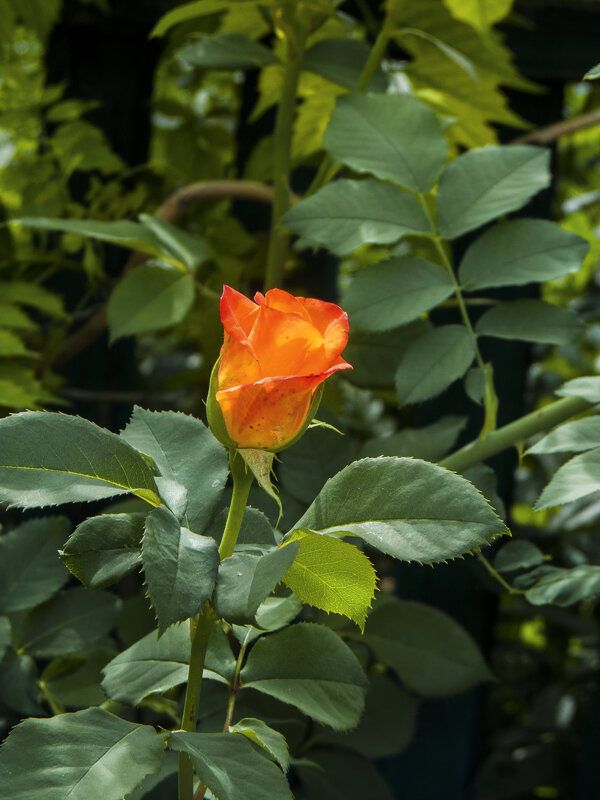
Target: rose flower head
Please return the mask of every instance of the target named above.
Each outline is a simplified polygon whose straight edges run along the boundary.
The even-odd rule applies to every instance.
[[[224,331],[224,341],[220,357],[213,371],[207,404],[208,422],[215,436],[228,447],[257,449],[275,452],[287,447],[304,432],[313,418],[320,400],[322,383],[336,371],[353,368],[340,356],[347,343],[349,326],[346,313],[335,304],[315,299],[296,297],[280,289],[271,289],[264,295],[257,291],[252,301],[229,286],[224,286],[220,304],[220,313]]]

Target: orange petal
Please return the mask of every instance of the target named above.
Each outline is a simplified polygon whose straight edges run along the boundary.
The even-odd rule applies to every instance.
[[[218,385],[220,390],[225,390],[233,387],[258,381],[263,377],[260,372],[259,364],[249,344],[229,337],[226,333],[226,342],[222,350],[218,374]]]
[[[255,300],[265,306],[285,313],[299,316],[303,318],[307,321],[310,321],[310,317],[304,305],[304,298],[296,297],[281,289],[270,289],[261,301],[257,299],[259,292],[255,296]]]
[[[224,285],[220,303],[220,315],[225,332],[238,341],[249,344],[248,338],[250,334],[260,307],[239,292],[227,285]]]
[[[322,374],[273,379],[264,379],[256,383],[217,392],[216,396],[222,411],[229,434],[238,447],[277,450],[281,449],[295,437],[306,421],[316,388],[335,371],[352,367],[340,358],[338,362]]]
[[[322,335],[310,322],[298,315],[280,311],[265,305],[261,305],[259,314],[249,339],[254,351],[258,357],[261,377],[276,377],[306,375],[320,373],[329,366],[330,361],[326,358]]]

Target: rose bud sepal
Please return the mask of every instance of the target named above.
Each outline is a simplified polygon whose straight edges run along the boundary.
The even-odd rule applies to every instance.
[[[229,449],[237,449],[237,445],[230,437],[220,405],[216,397],[218,389],[218,373],[221,360],[220,355],[213,367],[210,378],[209,388],[206,403],[207,423],[212,433],[219,442]]]

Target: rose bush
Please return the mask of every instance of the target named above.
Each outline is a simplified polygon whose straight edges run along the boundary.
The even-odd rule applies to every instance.
[[[255,294],[254,302],[229,286],[224,286],[220,304],[220,312],[224,330],[224,342],[219,360],[213,371],[207,407],[209,423],[217,438],[230,447],[279,451],[297,439],[312,420],[320,397],[320,388],[325,380],[336,371],[353,368],[340,356],[347,343],[349,326],[347,314],[337,305],[316,299],[296,297],[280,289]]]

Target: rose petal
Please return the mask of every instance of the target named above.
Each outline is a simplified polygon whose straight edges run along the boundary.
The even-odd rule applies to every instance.
[[[253,350],[258,356],[261,377],[276,377],[313,374],[320,373],[330,365],[330,360],[326,356],[322,335],[311,323],[298,315],[286,313],[272,308],[266,305],[261,305],[258,317],[249,338]]]
[[[351,368],[340,358],[340,362],[321,374],[280,378],[266,378],[258,382],[223,391],[219,390],[216,394],[229,434],[238,447],[277,450],[292,440],[304,425],[316,389],[329,375],[340,369]]]
[[[220,315],[225,332],[235,339],[249,345],[248,339],[259,311],[259,306],[239,292],[225,284],[220,302]]]

